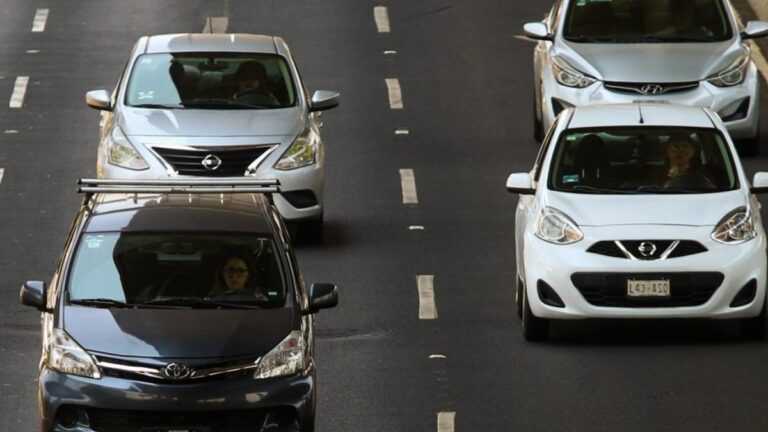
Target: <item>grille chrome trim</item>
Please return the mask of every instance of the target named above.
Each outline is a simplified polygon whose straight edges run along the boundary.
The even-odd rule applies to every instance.
[[[226,374],[241,372],[257,368],[260,366],[261,356],[252,362],[247,362],[231,365],[191,369],[186,378],[182,379],[176,379],[170,378],[164,373],[162,368],[149,367],[137,364],[133,365],[123,364],[97,359],[96,363],[98,367],[105,369],[128,373],[166,381],[181,381],[194,380],[213,377]]]
[[[620,82],[604,82],[604,87],[610,90],[640,94],[646,96],[658,96],[670,93],[679,92],[698,88],[700,82],[696,81],[691,82],[663,83],[642,83]],[[649,93],[642,90],[643,88],[647,88],[650,86],[660,86],[661,90],[654,93]]]
[[[185,152],[192,153],[185,158],[195,158],[199,156],[202,168],[202,159],[211,154],[224,154],[249,150],[258,151],[264,149],[263,152],[244,168],[242,173],[232,177],[246,176],[255,174],[258,167],[281,144],[275,143],[252,145],[214,146],[194,146],[167,144],[159,144],[145,143],[145,145],[150,151],[161,163],[170,177],[176,177],[182,175],[200,176],[201,174],[190,174],[180,173],[180,169],[167,160],[167,158],[161,154],[162,151]],[[215,171],[204,170],[201,176],[212,175]]]
[[[650,261],[663,260],[688,256],[709,251],[702,244],[694,240],[660,240],[607,240],[599,241],[593,244],[586,250],[587,252],[610,257],[628,259],[632,261]],[[661,253],[653,257],[640,257],[633,253],[634,248],[626,244],[628,242],[638,243],[643,241],[651,242],[655,244],[667,244]]]

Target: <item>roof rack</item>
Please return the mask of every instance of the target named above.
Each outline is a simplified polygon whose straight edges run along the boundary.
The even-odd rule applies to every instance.
[[[77,183],[79,185],[78,192],[86,194],[86,200],[94,193],[154,193],[177,194],[236,193],[258,193],[271,194],[280,192],[279,181],[275,179],[268,180],[262,179],[141,179],[132,180],[112,179],[79,179]]]

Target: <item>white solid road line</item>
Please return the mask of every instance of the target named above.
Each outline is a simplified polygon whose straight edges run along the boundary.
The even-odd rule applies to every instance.
[[[409,130],[404,128],[400,128],[402,129],[396,129],[395,132],[396,135],[409,135]]]
[[[9,107],[12,108],[21,108],[23,105],[27,87],[29,81],[29,77],[25,76],[19,76],[16,80],[14,85],[14,89],[10,100]]]
[[[37,9],[36,13],[34,17],[31,32],[43,32],[45,28],[49,13],[49,9],[46,8],[42,9]]]
[[[430,320],[437,319],[437,310],[435,302],[434,287],[434,275],[417,275],[417,283],[419,295],[419,319],[424,320]]]
[[[387,86],[390,106],[391,109],[401,109],[405,106],[403,104],[402,91],[399,82],[398,78],[386,78],[385,82]]]
[[[4,175],[4,169],[2,168],[0,168],[0,183],[1,185]]]
[[[226,33],[228,25],[228,17],[207,17],[205,26],[202,33],[214,33],[219,34]]]
[[[455,412],[439,412],[437,416],[437,432],[454,432]]]
[[[413,169],[400,169],[399,172],[400,172],[402,193],[402,198],[403,204],[418,204],[418,199],[415,180],[415,175]]]
[[[388,11],[387,7],[383,6],[375,6],[374,9],[374,17],[378,32],[381,33],[390,33],[390,23],[389,18]]]

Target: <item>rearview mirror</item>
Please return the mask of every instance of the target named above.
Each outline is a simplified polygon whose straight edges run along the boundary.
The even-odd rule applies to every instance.
[[[746,26],[745,30],[741,34],[741,39],[753,39],[763,37],[768,35],[768,22],[760,21],[749,21]]]
[[[320,111],[330,109],[335,107],[339,105],[340,99],[339,93],[331,91],[325,90],[316,90],[313,95],[311,101],[310,111]]]
[[[544,40],[551,41],[554,39],[553,35],[549,33],[547,27],[544,23],[540,22],[535,22],[531,23],[526,23],[523,28],[524,33],[527,37],[536,40]]]
[[[28,306],[34,307],[38,310],[43,311],[47,311],[45,302],[46,296],[46,284],[42,281],[28,281],[21,287],[19,296],[21,304]]]
[[[753,178],[752,187],[750,188],[750,192],[755,193],[768,193],[768,172],[756,172]]]
[[[322,309],[335,307],[338,303],[338,294],[336,285],[324,283],[314,283],[310,286],[309,299],[309,309],[308,313],[315,313]]]
[[[100,110],[104,110],[108,111],[112,109],[111,104],[111,99],[109,93],[105,90],[93,90],[86,93],[85,100],[86,104],[90,107]]]
[[[508,177],[506,185],[508,191],[512,193],[517,193],[523,195],[531,195],[535,193],[535,190],[532,186],[532,181],[531,177],[529,173],[513,173]]]

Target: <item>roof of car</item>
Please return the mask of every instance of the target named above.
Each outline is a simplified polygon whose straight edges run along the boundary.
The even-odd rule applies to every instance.
[[[267,209],[269,205],[264,195],[247,193],[229,194],[146,194],[100,193],[93,196],[90,204],[89,219],[85,228],[89,232],[130,231],[171,231],[240,232],[267,233],[272,231],[272,227]]]
[[[196,34],[189,33],[185,34],[177,34],[155,35],[147,37],[144,53],[191,52],[239,52],[276,53],[276,38],[272,36],[249,34],[214,34],[202,33]]]
[[[629,126],[674,126],[704,128],[713,128],[714,124],[708,114],[703,108],[659,103],[633,103],[629,104],[601,105],[584,106],[573,108],[573,115],[567,128],[583,128]],[[639,122],[642,114],[642,123]]]

